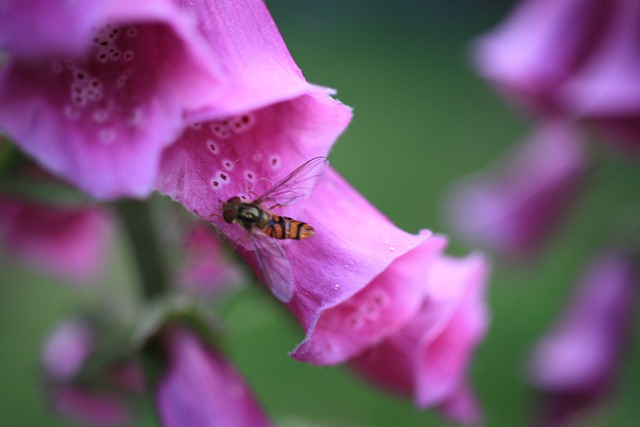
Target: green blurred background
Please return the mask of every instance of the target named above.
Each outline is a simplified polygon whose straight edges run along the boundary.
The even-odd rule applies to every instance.
[[[509,7],[509,1],[351,1],[329,0],[321,1],[271,0],[267,3],[296,61],[310,81],[338,89],[338,99],[354,108],[354,120],[330,156],[333,166],[399,226],[413,233],[423,227],[449,234],[439,210],[444,189],[455,179],[485,166],[523,135],[529,124],[508,108],[472,71],[468,54],[469,41],[496,23]],[[489,299],[493,320],[489,334],[473,361],[470,373],[490,427],[531,425],[534,396],[523,382],[525,362],[533,341],[552,323],[584,261],[616,228],[618,212],[638,212],[638,165],[617,157],[599,158],[589,190],[537,264],[517,270],[497,262],[491,282]],[[314,367],[292,361],[287,354],[303,337],[299,327],[263,292],[250,287],[225,307],[222,319],[229,334],[228,354],[245,376],[276,425],[302,425],[306,422],[337,426],[449,426],[431,411],[416,411],[410,402],[369,386],[342,368]],[[54,325],[81,306],[113,296],[113,286],[126,295],[134,285],[133,267],[128,261],[128,247],[120,241],[100,295],[74,289],[0,260],[0,426],[67,426],[49,413],[38,385],[38,362],[43,337]],[[640,417],[640,350],[636,343],[627,358],[618,392],[590,426],[638,426]],[[461,256],[471,250],[452,236],[450,252]],[[155,425],[148,407],[140,425]],[[633,341],[638,343],[639,333],[634,332]]]

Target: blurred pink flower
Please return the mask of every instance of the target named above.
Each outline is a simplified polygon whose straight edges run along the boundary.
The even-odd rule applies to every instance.
[[[95,354],[97,343],[96,333],[87,321],[79,319],[70,319],[58,325],[45,342],[42,359],[43,372],[45,389],[53,410],[61,416],[87,426],[118,426],[130,424],[134,415],[130,402],[131,395],[140,393],[143,389],[143,380],[141,368],[134,360],[120,361],[106,367],[102,370],[93,372],[94,377],[84,377],[81,382],[82,372]]]
[[[602,34],[607,28],[608,16],[619,0],[523,0],[515,6],[512,12],[505,20],[475,42],[474,49],[474,57],[478,71],[484,77],[496,85],[498,89],[519,102],[540,112],[558,111],[558,88],[571,77],[591,53]]]
[[[608,135],[613,137],[612,141],[619,143],[622,147],[632,149],[635,154],[640,154],[640,52],[637,47],[640,24],[640,3],[636,1],[615,0],[608,2],[609,11],[607,17],[608,29],[595,44],[593,51],[580,69],[561,89],[560,95],[565,109],[595,124]]]
[[[450,189],[446,206],[446,216],[453,229],[472,244],[487,248],[504,256],[518,258],[537,254],[542,246],[551,236],[570,210],[586,178],[588,168],[583,146],[577,129],[565,121],[550,121],[541,125],[522,143],[486,171],[465,178]]]
[[[464,424],[477,424],[481,418],[480,410],[466,380],[468,366],[473,351],[483,337],[489,321],[485,299],[485,288],[488,277],[488,264],[482,256],[474,254],[462,259],[439,255],[431,261],[423,279],[423,290],[419,311],[396,332],[352,360],[351,366],[364,377],[391,391],[411,396],[418,407],[437,407],[444,415]]]
[[[637,301],[637,287],[638,277],[635,260],[622,252],[610,251],[596,256],[584,271],[572,300],[556,325],[536,346],[531,363],[531,383],[542,392],[545,402],[541,425],[550,426],[563,426],[574,417],[602,402],[612,391],[631,324],[631,317]]]
[[[131,410],[127,404],[125,399],[120,396],[110,393],[93,391],[77,385],[64,385],[53,390],[50,395],[50,401],[54,411],[60,415],[79,424],[92,427],[115,427],[119,426],[130,425],[133,419]]]
[[[166,331],[164,342],[168,355],[166,370],[162,375],[156,390],[156,404],[161,422],[164,427],[216,426],[221,427],[255,427],[271,425],[250,393],[246,385],[234,368],[215,351],[204,344],[191,332],[181,327],[174,327]]]
[[[639,153],[640,119],[640,53],[637,48],[637,29],[640,24],[640,4],[634,1],[620,0],[523,0],[501,24],[478,39],[474,46],[474,56],[477,69],[481,75],[495,85],[498,90],[536,113],[562,115],[568,120],[580,119],[597,125],[599,129],[614,137],[614,141]]]
[[[0,245],[8,256],[35,266],[43,272],[57,276],[72,283],[81,284],[94,282],[99,278],[105,265],[114,225],[112,219],[106,210],[95,206],[68,206],[47,204],[0,196]]]
[[[239,264],[235,262],[227,255],[223,244],[210,226],[201,223],[193,227],[188,233],[185,239],[183,260],[174,282],[184,291],[196,295],[216,298],[233,290],[248,280]]]
[[[69,380],[79,373],[86,362],[94,347],[94,339],[92,331],[86,323],[77,319],[68,320],[57,326],[53,333],[51,333],[46,342],[43,350],[42,363],[46,376],[51,379],[57,381]]]

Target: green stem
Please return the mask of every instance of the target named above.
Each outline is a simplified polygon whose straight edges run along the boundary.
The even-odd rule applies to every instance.
[[[166,264],[158,242],[156,231],[153,224],[149,201],[129,200],[122,200],[115,203],[123,228],[129,239],[132,248],[133,256],[138,268],[142,293],[146,299],[152,299],[161,295],[169,289],[166,268]]]

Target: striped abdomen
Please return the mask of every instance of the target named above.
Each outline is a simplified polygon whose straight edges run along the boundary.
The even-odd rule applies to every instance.
[[[272,214],[267,224],[262,230],[265,234],[273,238],[280,239],[304,239],[313,235],[316,231],[309,224],[287,217]]]

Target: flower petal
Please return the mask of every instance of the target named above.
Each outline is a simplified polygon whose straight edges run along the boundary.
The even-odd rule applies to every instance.
[[[629,336],[634,306],[638,298],[638,274],[636,260],[623,252],[612,250],[600,254],[593,259],[584,272],[572,300],[555,327],[540,340],[535,349],[531,363],[530,382],[540,390],[543,398],[543,407],[539,412],[547,425],[564,425],[565,419],[579,420],[580,414],[594,408],[609,395],[616,380],[625,344]]]
[[[208,42],[213,55],[218,61],[226,78],[220,94],[198,111],[192,111],[192,118],[200,121],[223,118],[259,109],[278,102],[295,98],[307,93],[327,94],[333,91],[308,84],[289,53],[285,44],[263,1],[259,0],[196,0],[188,2],[188,8],[198,16],[199,29]]]
[[[51,396],[53,408],[56,412],[65,417],[78,423],[89,426],[102,427],[115,427],[130,424],[133,417],[131,410],[123,399],[118,396],[112,394],[96,392],[78,386],[68,385],[54,389]]]
[[[455,230],[472,244],[487,248],[509,257],[523,257],[535,255],[563,218],[579,191],[587,172],[587,165],[579,135],[573,126],[562,121],[550,121],[537,128],[524,144],[516,148],[488,170],[464,179],[450,190],[446,216]]]
[[[4,197],[0,199],[0,238],[4,247],[9,251],[11,256],[25,261],[48,273],[55,275],[76,284],[90,283],[98,279],[103,269],[113,229],[112,220],[106,211],[92,206],[70,207],[43,205]]]
[[[636,277],[632,260],[620,253],[611,252],[602,254],[594,259],[583,274],[575,296],[555,328],[539,343],[533,358],[532,379],[537,386],[545,389],[561,391],[576,391],[602,388],[611,380],[629,325],[630,315],[633,309],[633,301],[636,294]]]
[[[556,89],[582,62],[593,45],[592,41],[598,37],[605,27],[606,17],[610,9],[608,0],[526,0],[519,3],[504,22],[477,40],[474,49],[476,66],[482,76],[496,84],[500,90],[537,110],[557,110]],[[565,30],[570,27],[571,33]]]
[[[416,405],[421,407],[444,405],[450,404],[468,390],[465,377],[471,353],[485,333],[488,322],[483,290],[487,279],[488,267],[484,257],[473,255],[463,259],[456,259],[445,256],[436,257],[430,263],[425,280],[427,289],[419,311],[401,328],[385,340],[353,359],[351,366],[363,376],[392,391],[413,396]]]
[[[169,357],[169,365],[158,385],[156,393],[156,402],[162,425],[168,427],[201,426],[240,427],[244,426],[251,427],[268,426],[269,422],[262,413],[257,403],[249,392],[246,385],[232,366],[217,353],[207,348],[189,331],[179,326],[168,331],[167,342]]]
[[[247,280],[238,264],[233,262],[226,254],[222,243],[215,234],[212,228],[200,223],[190,230],[185,240],[183,263],[175,281],[180,288],[192,294],[214,298],[218,298],[236,288]]]
[[[48,54],[34,59],[11,55],[0,75],[0,126],[28,153],[44,166],[100,199],[108,199],[126,195],[141,197],[147,195],[155,176],[161,150],[175,139],[182,130],[184,110],[199,108],[219,91],[220,72],[188,12],[182,12],[169,0],[143,3],[117,2],[99,10],[101,15],[89,19],[99,31],[96,35],[80,34],[86,47],[81,54]]]
[[[80,372],[95,345],[92,331],[86,323],[77,319],[66,321],[57,327],[47,340],[44,347],[42,361],[46,376],[56,381],[68,380]]]
[[[636,154],[640,153],[639,135],[640,130],[640,81],[637,77],[640,73],[640,53],[637,48],[637,29],[640,25],[640,6],[639,2],[613,1],[615,5],[608,31],[604,34],[586,63],[560,89],[559,95],[566,109],[581,118],[594,122],[611,135],[618,138],[619,142],[634,150]]]

